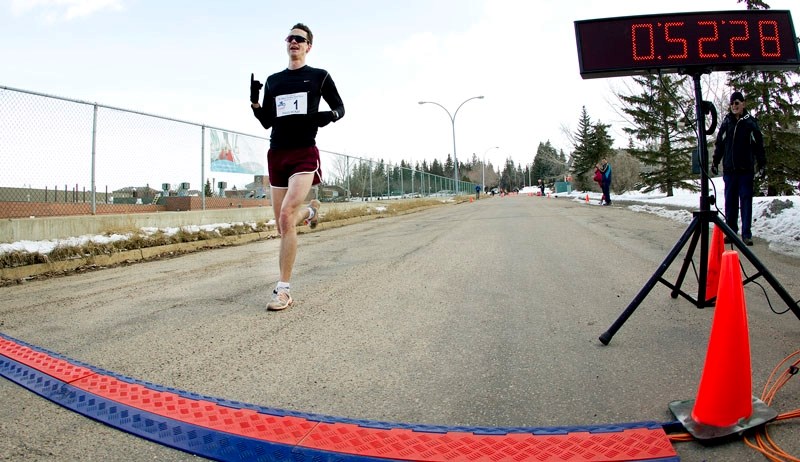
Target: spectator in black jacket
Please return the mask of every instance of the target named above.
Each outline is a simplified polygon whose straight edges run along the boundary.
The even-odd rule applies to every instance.
[[[741,209],[741,234],[743,242],[749,246],[753,245],[751,228],[755,173],[763,175],[766,162],[762,135],[757,119],[746,112],[744,95],[736,90],[730,97],[730,110],[720,126],[715,145],[711,170],[713,175],[718,175],[718,168],[721,160],[723,168],[723,178],[725,185],[725,207],[726,223],[738,233],[739,209]]]

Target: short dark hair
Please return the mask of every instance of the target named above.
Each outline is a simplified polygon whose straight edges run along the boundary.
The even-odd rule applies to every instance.
[[[307,33],[309,45],[313,43],[313,34],[308,26],[302,23],[297,23],[290,29],[299,29],[304,31]]]

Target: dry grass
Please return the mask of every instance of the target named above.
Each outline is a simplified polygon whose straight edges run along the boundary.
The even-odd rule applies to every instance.
[[[366,216],[382,215],[387,216],[395,215],[417,209],[441,205],[446,203],[440,200],[429,199],[420,199],[399,201],[388,203],[364,203],[364,205],[359,207],[338,207],[335,205],[323,206],[321,215],[322,217],[321,221],[327,222],[345,220]]]
[[[168,235],[161,230],[148,234],[132,227],[105,230],[103,236],[124,235],[128,238],[107,243],[90,242],[80,246],[57,246],[49,253],[19,251],[7,252],[0,255],[0,268],[10,268],[36,264],[85,258],[101,255],[108,255],[120,252],[187,242],[193,242],[254,233],[274,231],[274,227],[262,221],[255,223],[238,223],[226,228],[220,228],[213,231],[202,230],[195,232],[183,228],[174,234]],[[338,207],[334,204],[323,204],[320,222],[333,222],[367,216],[390,216],[409,212],[418,209],[442,205],[446,203],[457,203],[469,201],[471,196],[459,196],[448,201],[426,198],[376,203],[366,203],[359,207]]]

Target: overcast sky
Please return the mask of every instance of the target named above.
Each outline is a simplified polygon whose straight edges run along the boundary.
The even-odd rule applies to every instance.
[[[195,0],[0,0],[0,36],[3,58],[0,85],[146,112],[258,135],[268,135],[252,116],[248,101],[250,72],[261,78],[285,68],[288,61],[283,40],[295,21],[310,25],[316,40],[306,63],[329,70],[337,85],[348,112],[343,120],[322,129],[317,141],[321,149],[373,159],[400,160],[444,159],[452,150],[451,122],[445,111],[434,105],[417,105],[422,100],[438,102],[453,113],[464,100],[482,94],[486,99],[467,102],[456,115],[457,155],[461,161],[486,155],[496,166],[509,156],[521,164],[530,163],[539,143],[549,140],[557,149],[572,150],[562,126],[574,131],[583,105],[592,119],[616,125],[613,134],[619,147],[627,144],[619,129],[621,118],[613,109],[613,90],[624,84],[624,78],[582,80],[579,74],[573,20],[644,14],[744,9],[736,0],[674,0],[670,2],[570,0],[558,2],[534,2],[527,0],[354,0],[289,2],[244,0],[217,1]],[[797,0],[766,0],[773,9],[790,9],[796,25],[800,12]]]

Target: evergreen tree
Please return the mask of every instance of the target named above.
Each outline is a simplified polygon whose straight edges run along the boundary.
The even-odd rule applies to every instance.
[[[747,100],[747,110],[756,117],[764,137],[764,146],[767,157],[766,178],[758,180],[766,182],[767,195],[771,196],[792,194],[796,183],[800,180],[800,115],[800,79],[797,78],[800,73],[793,71],[767,71],[752,70],[729,72],[727,83],[731,89],[741,91]],[[746,3],[747,9],[769,9],[769,5],[759,0],[738,0],[738,3]],[[756,190],[762,190],[765,184],[756,185]]]
[[[404,192],[404,188],[402,184],[401,177],[404,175],[401,175],[401,168],[396,163],[394,166],[390,166],[389,172],[390,176],[390,194],[401,194]]]
[[[454,163],[452,158],[450,154],[449,153],[444,164],[443,169],[443,176],[445,176],[449,178],[453,178],[454,174]]]
[[[573,179],[576,190],[587,190],[590,186],[590,181],[587,174],[594,166],[597,160],[593,156],[591,152],[591,146],[593,134],[593,129],[592,122],[584,105],[579,119],[577,131],[574,134],[574,141],[571,167],[573,174]]]
[[[590,158],[593,159],[592,168],[604,157],[611,158],[613,153],[613,140],[608,133],[609,125],[598,121],[592,127],[590,142]]]
[[[505,182],[507,191],[512,192],[521,188],[523,183],[522,179],[524,176],[520,165],[515,165],[513,159],[509,157],[506,162],[505,169],[503,175]]]
[[[644,172],[640,175],[646,191],[662,190],[669,196],[673,196],[675,188],[698,190],[695,182],[686,179],[691,177],[692,152],[696,146],[696,136],[692,128],[681,123],[686,117],[679,109],[692,105],[689,100],[679,95],[678,89],[686,82],[686,76],[675,78],[668,75],[650,75],[632,77],[634,81],[641,89],[641,93],[628,95],[621,94],[617,95],[624,104],[623,112],[630,116],[632,126],[622,129],[631,136],[628,152],[644,166]],[[639,142],[638,147],[634,147],[633,139]]]
[[[360,197],[369,196],[369,186],[370,166],[369,162],[359,160],[358,164],[357,164],[351,168],[350,187],[351,194]]]
[[[445,173],[441,164],[438,160],[439,159],[434,159],[432,163],[429,171],[432,175],[445,176]],[[450,172],[452,173],[452,168]]]
[[[558,159],[560,166],[559,176],[558,181],[566,181],[566,179],[564,178],[569,170],[568,160],[566,155],[563,149],[559,149]]]
[[[386,173],[385,165],[382,159],[373,163],[372,180],[372,186],[374,193],[381,195],[387,194]]]
[[[415,165],[414,170],[414,180],[413,178],[414,192],[419,192],[423,191],[423,183],[425,163],[424,160],[422,166],[418,161]]]
[[[207,197],[211,197],[213,196],[213,192],[210,180],[208,178],[204,187],[204,196]]]
[[[540,177],[545,183],[549,183],[558,179],[565,173],[565,163],[562,152],[560,158],[558,153],[548,140],[547,142],[538,144],[537,151],[531,170],[531,175],[533,184],[537,184]]]

